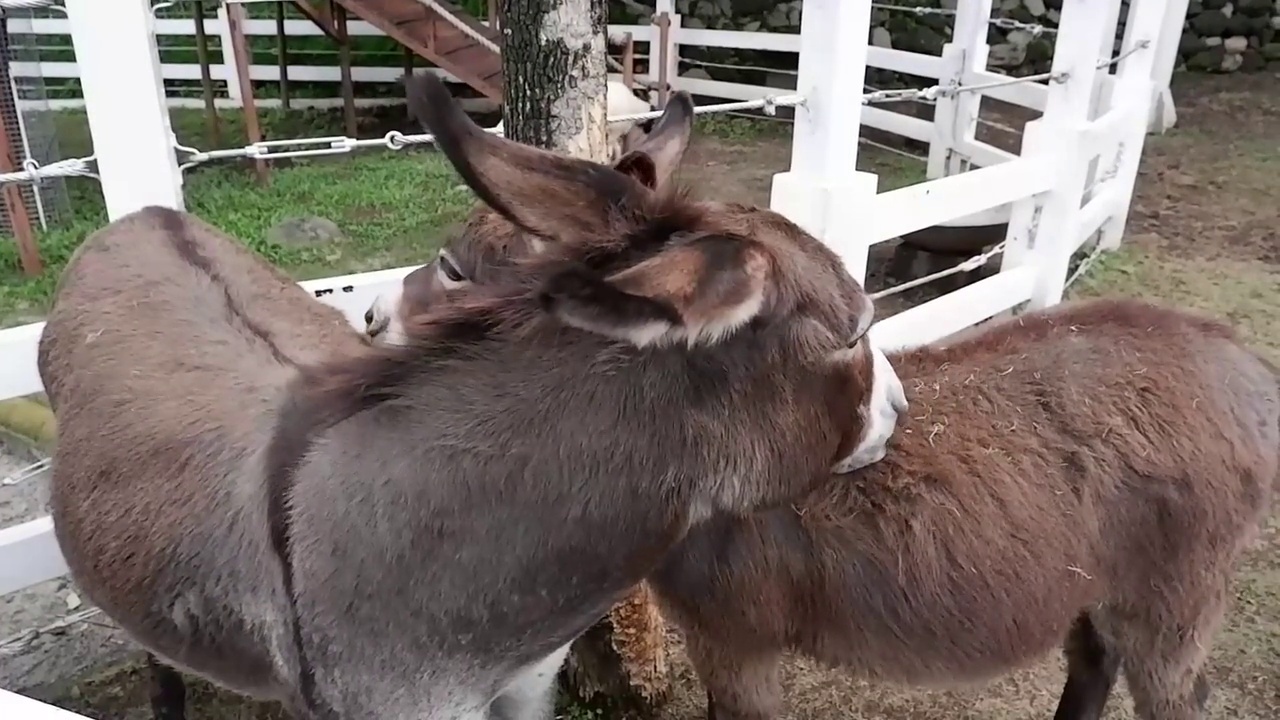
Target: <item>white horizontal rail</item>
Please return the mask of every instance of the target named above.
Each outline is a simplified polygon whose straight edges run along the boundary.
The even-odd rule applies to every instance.
[[[1048,86],[1039,82],[1026,82],[1023,83],[1000,85],[982,90],[983,95],[1008,103],[1043,112],[1048,98]],[[1011,77],[1007,75],[983,70],[967,74],[963,84],[970,85],[1007,82]]]
[[[1117,99],[1121,101],[1098,118],[1088,122],[1082,127],[1081,151],[1088,155],[1095,155],[1107,148],[1113,147],[1125,128],[1133,121],[1134,115],[1145,111],[1142,103],[1135,102],[1131,99]]]
[[[865,106],[862,110],[862,124],[877,129],[904,137],[927,143],[933,138],[933,126],[931,122],[917,117],[874,106]]]
[[[1016,160],[1019,155],[1001,149],[980,141],[967,141],[963,140],[958,143],[958,152],[969,158],[973,165],[987,167]]]
[[[1036,267],[1022,266],[987,278],[885,319],[872,326],[870,333],[873,341],[886,352],[913,348],[933,342],[970,327],[1029,299],[1036,279]]]
[[[318,294],[318,299],[341,310],[353,327],[364,328],[363,315],[378,294],[391,288],[417,266],[405,266],[385,270],[304,281],[299,283],[304,289]],[[41,392],[42,388],[36,365],[37,344],[45,323],[37,322],[0,331],[0,367],[4,368],[0,375],[0,401]]]
[[[1078,224],[1073,234],[1077,247],[1082,244],[1109,220],[1116,215],[1123,200],[1122,193],[1124,189],[1123,184],[1118,182],[1106,182],[1084,206],[1080,211]]]
[[[801,36],[795,34],[682,28],[672,38],[678,46],[744,49],[799,53]],[[868,48],[867,63],[872,67],[934,80],[944,73],[945,65],[942,57],[873,46]],[[760,98],[755,85],[693,79],[672,80],[679,87],[696,94],[743,100]],[[982,92],[990,97],[1042,111],[1048,91],[1043,85],[1028,83],[989,88]],[[13,73],[19,77],[77,78],[76,64],[70,61],[13,62]],[[11,20],[10,34],[58,36],[69,34],[67,20],[58,18]],[[335,65],[301,65],[289,67],[290,79],[301,82],[339,82],[341,70]],[[401,67],[355,65],[352,70],[354,82],[385,83],[396,81],[404,72]],[[195,36],[194,19],[169,18],[156,20],[156,34],[168,36]],[[192,63],[164,63],[161,70],[166,80],[196,81],[200,79],[200,65]],[[629,32],[636,42],[654,42],[658,31],[651,25],[620,25],[609,25],[609,35],[615,37]],[[317,37],[325,34],[309,20],[290,19],[285,21],[285,33],[291,37]],[[275,37],[275,20],[248,20],[244,25],[245,34],[254,37]],[[352,21],[347,26],[352,37],[384,37],[385,33],[365,21]],[[250,76],[254,81],[279,81],[278,65],[251,65]],[[1008,76],[981,70],[966,79],[966,83],[1000,82]],[[216,82],[232,80],[229,63],[211,63],[211,75]],[[206,33],[216,36],[224,30],[221,19],[205,19]],[[762,94],[777,94],[778,88],[766,88]],[[906,136],[923,140],[914,130]],[[452,75],[441,73],[447,80],[456,81]]]
[[[89,718],[6,690],[0,689],[0,717],[16,720],[89,720]]]
[[[69,22],[64,18],[10,18],[9,23],[10,33],[16,35],[23,34],[62,36],[70,35]],[[195,28],[195,19],[177,18],[163,18],[155,20],[155,31],[158,36],[191,36],[194,42]],[[290,37],[314,37],[325,36],[324,32],[308,19],[286,19],[284,26],[285,34]],[[630,32],[636,42],[648,42],[656,29],[650,25],[633,25],[609,24],[608,31],[611,37]],[[276,20],[249,19],[242,26],[246,36],[277,36]],[[375,26],[362,20],[350,20],[347,25],[349,37],[384,37],[385,33]],[[204,24],[206,34],[216,37],[225,27],[219,18],[206,18]],[[730,35],[758,36],[776,35],[769,33],[729,32]],[[744,44],[731,47],[755,47],[749,37]],[[791,51],[798,51],[798,43]]]
[[[22,77],[65,78],[79,78],[78,64],[72,61],[45,61],[40,63],[28,62],[13,62],[10,67],[14,75]],[[340,82],[342,70],[336,65],[289,65],[288,76],[292,82]],[[392,83],[404,75],[404,69],[399,67],[352,66],[352,78],[354,82],[371,83]],[[161,63],[162,77],[167,80],[197,81],[201,79],[200,65],[193,63],[185,64]],[[250,65],[250,78],[256,81],[278,81],[280,77],[278,65]],[[209,68],[211,80],[224,82],[235,77],[235,72],[228,66],[218,63],[212,63]],[[435,74],[450,82],[458,82],[457,78],[442,70],[432,69]]]
[[[862,212],[866,236],[871,244],[886,241],[908,233],[1044,192],[1052,188],[1059,165],[1054,157],[1043,156],[1032,158],[1023,158],[878,194]]]
[[[36,367],[37,344],[44,326],[43,321],[6,329],[0,331],[0,372],[0,401],[41,392],[43,388]]]
[[[10,527],[0,528],[0,596],[16,592],[40,583],[60,577],[69,571],[55,537],[51,517],[44,516]],[[0,717],[15,717],[1,714]]]

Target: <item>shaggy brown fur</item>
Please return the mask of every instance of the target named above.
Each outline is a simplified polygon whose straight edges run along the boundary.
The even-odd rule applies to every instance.
[[[982,681],[1035,660],[1063,640],[1070,670],[1056,719],[1096,720],[1121,667],[1143,720],[1200,719],[1209,691],[1201,670],[1225,607],[1236,561],[1266,514],[1280,455],[1280,391],[1275,374],[1217,322],[1134,300],[1098,300],[1026,315],[975,332],[944,347],[923,347],[892,358],[906,382],[912,410],[884,461],[824,486],[793,506],[739,520],[720,518],[692,532],[651,580],[669,618],[684,630],[715,720],[764,720],[780,713],[779,655],[794,650],[868,678],[929,686]]]
[[[513,223],[551,245],[496,285],[475,288],[410,326],[408,345],[306,360],[260,311],[238,301],[230,271],[189,250],[209,229],[183,213],[149,207],[96,232],[68,268],[40,342],[39,366],[62,432],[52,478],[51,507],[60,546],[82,591],[140,643],[171,663],[248,694],[277,699],[305,720],[376,717],[392,720],[543,718],[550,710],[551,680],[568,644],[655,567],[693,522],[725,512],[740,514],[787,501],[811,489],[833,464],[879,452],[903,403],[885,384],[893,375],[866,338],[871,302],[829,249],[777,215],[750,208],[699,204],[651,190],[626,173],[517,145],[480,132],[437,82],[434,129],[444,152],[481,197]],[[101,260],[125,247],[144,249],[123,270]],[[315,328],[296,326],[310,348]]]

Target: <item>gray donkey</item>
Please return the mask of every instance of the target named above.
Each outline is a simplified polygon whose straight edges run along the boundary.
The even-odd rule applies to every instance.
[[[906,401],[893,369],[865,336],[873,316],[871,301],[835,255],[786,219],[765,210],[693,202],[635,180],[655,172],[642,153],[630,159],[630,173],[519,145],[484,133],[462,113],[441,83],[433,82],[429,122],[445,154],[484,203],[548,246],[497,284],[473,287],[406,326],[405,344],[385,349],[344,345],[326,359],[298,350],[231,274],[200,249],[215,230],[186,214],[148,207],[93,234],[65,271],[39,350],[39,367],[61,430],[50,499],[58,540],[82,591],[138,641],[167,662],[249,695],[279,700],[299,719],[535,719],[549,716],[554,673],[569,643],[657,565],[692,526],[714,516],[785,504],[834,470],[844,472],[880,460]]]

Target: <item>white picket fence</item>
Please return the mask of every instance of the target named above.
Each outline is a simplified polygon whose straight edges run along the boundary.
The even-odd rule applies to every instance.
[[[1038,309],[1061,301],[1071,254],[1096,233],[1103,248],[1120,244],[1151,108],[1161,32],[1186,1],[1130,0],[1120,60],[1113,59],[1112,42],[1122,8],[1119,0],[1075,0],[1064,7],[1049,81],[1023,82],[986,70],[987,32],[993,0],[960,0],[953,40],[937,58],[866,45],[872,0],[806,0],[800,36],[684,29],[674,15],[673,43],[799,51],[798,88],[806,103],[796,108],[790,170],[774,176],[771,206],[838,250],[852,273],[864,279],[870,247],[912,231],[983,213],[1003,214],[1010,220],[1001,270],[997,274],[876,323],[872,337],[885,348],[904,348],[934,341],[1023,304]],[[183,208],[181,176],[175,162],[154,33],[182,21],[154,21],[147,0],[67,0],[68,25],[51,26],[72,34],[108,213],[113,218],[150,204]],[[7,594],[66,573],[48,517],[0,530],[0,594]],[[855,170],[862,125],[929,142],[929,181],[881,194],[876,174]],[[864,104],[863,79],[868,65],[937,79],[936,115],[932,123]],[[0,332],[0,400],[40,392],[35,346],[44,325],[36,323]],[[411,267],[301,283],[359,327],[374,296],[398,282]],[[1020,155],[1009,154],[974,139],[981,98],[996,98],[1044,111],[1027,127]],[[756,98],[779,92],[775,89],[680,78],[675,84],[694,93],[731,98]],[[0,692],[0,716],[51,720],[68,716],[28,702],[13,706],[13,696]],[[617,28],[644,40],[655,36],[648,27]],[[271,68],[262,68],[258,77],[271,80]]]

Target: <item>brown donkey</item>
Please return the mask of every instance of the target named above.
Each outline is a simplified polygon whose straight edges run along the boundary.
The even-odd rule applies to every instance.
[[[190,216],[154,207],[135,213],[94,234],[66,271],[39,347],[39,366],[60,424],[50,503],[59,543],[82,591],[138,641],[168,662],[250,695],[280,700],[299,718],[529,719],[549,716],[553,675],[569,643],[655,567],[692,526],[726,512],[739,514],[787,502],[813,488],[833,467],[848,471],[880,459],[905,402],[892,368],[866,337],[872,303],[833,253],[785,219],[767,211],[692,202],[677,194],[655,192],[625,172],[529,148],[484,133],[460,111],[442,84],[434,82],[431,124],[442,149],[480,199],[548,248],[516,266],[501,282],[472,288],[408,326],[404,345],[299,362],[191,238],[215,232]],[[634,175],[653,174],[653,162],[639,154]]]
[[[799,652],[870,679],[929,686],[982,681],[1033,661],[1063,643],[1069,670],[1055,720],[1097,720],[1122,668],[1142,720],[1202,719],[1209,690],[1202,668],[1226,604],[1236,561],[1265,517],[1280,460],[1280,392],[1275,371],[1243,346],[1219,323],[1134,300],[1099,300],[1026,315],[969,333],[945,346],[916,349],[891,358],[907,384],[912,410],[882,462],[817,489],[800,502],[742,519],[718,518],[692,531],[649,581],[669,618],[684,630],[695,666],[708,691],[708,716],[717,720],[760,720],[780,714],[779,659],[784,650]]]
[[[799,651],[867,677],[928,686],[987,679],[1039,657],[1065,639],[1069,671],[1056,720],[1097,719],[1123,664],[1143,719],[1197,718],[1209,692],[1199,670],[1223,605],[1235,559],[1267,508],[1276,461],[1276,382],[1259,360],[1233,340],[1229,328],[1193,315],[1132,300],[1104,300],[1069,305],[968,331],[944,345],[898,354],[894,363],[909,383],[915,415],[886,461],[860,472],[856,484],[839,479],[795,505],[742,520],[723,518],[694,530],[650,583],[662,595],[670,619],[683,626],[710,696],[713,720],[768,719],[778,713],[777,657],[784,650]],[[500,219],[481,214],[429,264],[406,277],[403,292],[381,298],[366,318],[375,339],[396,342],[400,325],[473,283],[495,282],[511,271],[515,258],[539,251],[540,246]]]
[[[1069,671],[1055,720],[1097,720],[1122,666],[1143,720],[1199,718],[1209,692],[1200,670],[1224,606],[1235,561],[1267,510],[1280,447],[1276,372],[1235,341],[1230,329],[1214,321],[1134,300],[1101,300],[1067,305],[971,330],[943,345],[899,353],[892,361],[906,382],[913,410],[885,461],[857,473],[855,483],[841,477],[792,506],[741,519],[721,518],[696,528],[649,580],[671,620],[682,628],[707,693],[712,720],[763,720],[779,713],[778,657],[785,651],[800,652],[868,678],[928,686],[981,681],[1032,661],[1064,643]],[[447,297],[440,284],[454,272],[460,283],[492,281],[511,270],[510,249],[529,253],[527,245],[495,247],[466,232],[415,283],[408,279],[396,310],[408,318]]]

